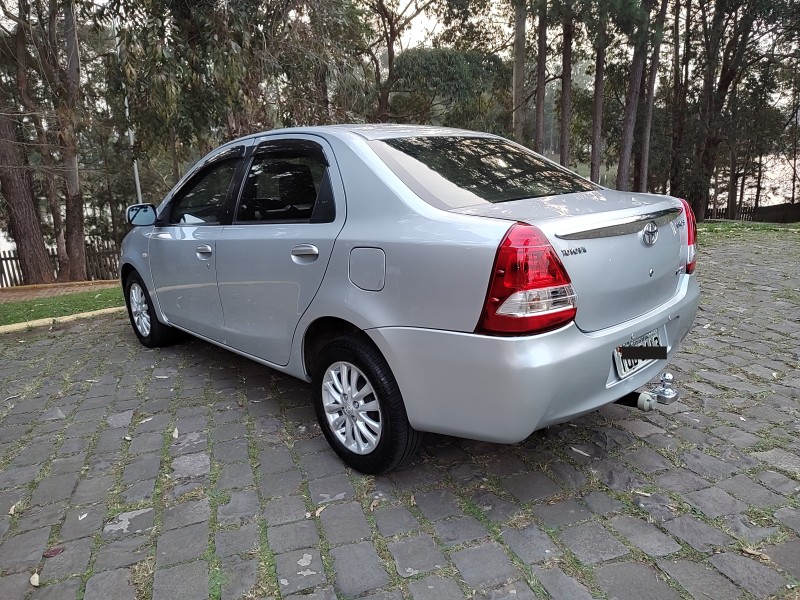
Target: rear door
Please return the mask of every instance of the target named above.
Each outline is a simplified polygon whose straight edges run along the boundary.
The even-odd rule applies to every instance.
[[[225,343],[251,355],[279,365],[287,365],[297,323],[310,304],[320,286],[329,261],[334,242],[344,224],[345,212],[344,192],[330,147],[319,137],[297,135],[290,137],[278,136],[265,138],[255,147],[234,211],[232,224],[224,227],[216,245],[217,277],[224,314]]]
[[[197,334],[217,341],[221,340],[223,322],[222,307],[217,287],[216,243],[221,231],[227,199],[235,186],[235,174],[241,163],[244,146],[212,158],[176,192],[164,210],[151,236],[148,249],[150,266],[158,303],[169,322]]]

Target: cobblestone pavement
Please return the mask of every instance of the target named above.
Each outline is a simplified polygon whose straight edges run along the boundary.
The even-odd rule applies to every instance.
[[[800,246],[795,233],[760,232],[725,240],[703,240],[700,273],[704,294],[702,310],[673,371],[687,394],[680,402],[647,414],[615,404],[570,424],[551,427],[512,447],[431,435],[416,463],[387,477],[365,477],[345,469],[325,443],[313,421],[308,386],[197,340],[151,352],[138,345],[124,317],[106,317],[48,332],[40,330],[0,336],[0,500],[0,599],[48,599],[353,598],[444,600],[464,598],[615,598],[626,599],[798,597],[800,578],[800,282]],[[40,587],[29,583],[37,571]]]

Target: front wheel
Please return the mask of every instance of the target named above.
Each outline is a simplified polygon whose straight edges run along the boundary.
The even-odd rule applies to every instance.
[[[345,463],[356,470],[369,474],[380,474],[395,468],[415,454],[423,436],[409,425],[403,400],[395,379],[383,356],[370,344],[361,337],[343,336],[332,341],[323,348],[316,360],[316,368],[312,377],[314,405],[318,421],[328,442]]]
[[[174,342],[177,337],[177,331],[170,327],[158,321],[153,304],[145,285],[138,273],[134,272],[127,277],[125,284],[125,298],[131,324],[138,339],[145,346],[151,348],[165,346]]]

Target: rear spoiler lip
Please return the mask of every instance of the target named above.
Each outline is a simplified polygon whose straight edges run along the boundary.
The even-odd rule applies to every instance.
[[[644,222],[653,222],[659,226],[664,225],[672,221],[682,212],[682,208],[674,207],[610,221],[597,226],[578,230],[570,230],[554,234],[558,239],[569,240],[592,239],[625,235],[638,232]]]

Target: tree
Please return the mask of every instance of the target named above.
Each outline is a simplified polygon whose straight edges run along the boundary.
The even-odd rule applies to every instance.
[[[534,146],[536,152],[542,153],[544,149],[544,125],[546,78],[547,46],[547,0],[538,0],[537,23],[537,47],[536,76]]]
[[[513,58],[513,108],[512,112],[514,136],[518,142],[523,143],[527,111],[527,106],[525,90],[526,34],[527,8],[527,0],[514,0],[514,35]]]
[[[574,16],[571,5],[566,4],[561,7],[562,15],[562,64],[560,110],[560,164],[568,167],[570,162],[570,129],[572,113],[572,59],[574,28]]]

